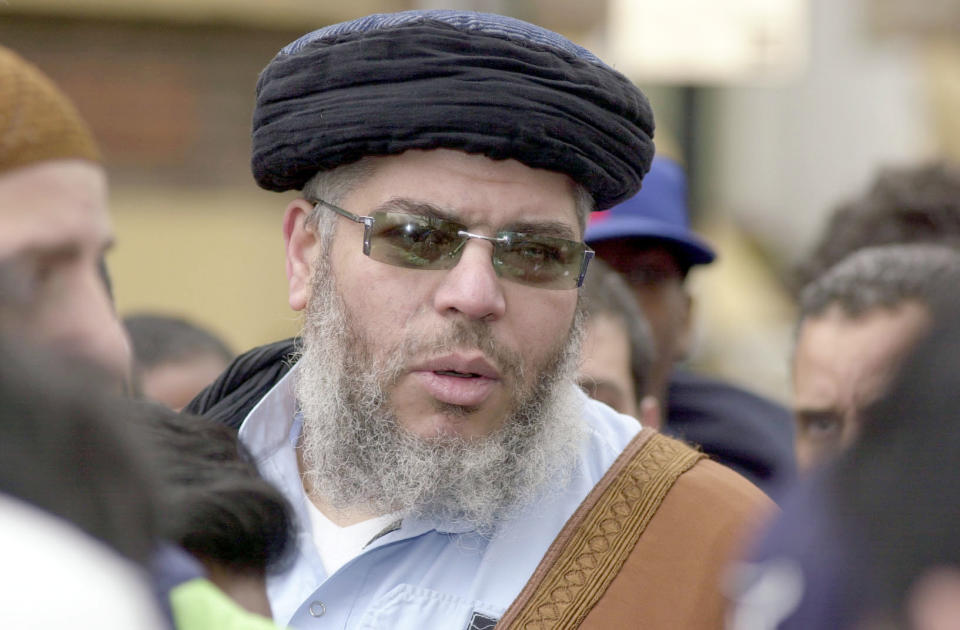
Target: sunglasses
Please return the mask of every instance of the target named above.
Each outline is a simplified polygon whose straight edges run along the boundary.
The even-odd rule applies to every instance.
[[[492,264],[498,276],[521,284],[548,289],[572,289],[581,286],[590,260],[595,253],[583,243],[559,238],[507,231],[499,232],[492,237],[472,233],[462,224],[437,217],[393,212],[375,212],[368,216],[359,216],[322,200],[311,200],[318,206],[323,206],[350,220],[364,225],[363,253],[374,260],[399,267],[430,270],[452,269],[456,264],[467,241],[474,238],[489,241],[493,246]]]

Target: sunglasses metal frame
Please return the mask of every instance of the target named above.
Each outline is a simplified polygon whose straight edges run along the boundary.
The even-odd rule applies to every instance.
[[[364,255],[370,257],[371,247],[370,237],[375,218],[371,216],[357,215],[338,206],[320,199],[309,199],[317,206],[321,205],[350,220],[364,225],[363,248]],[[590,260],[594,257],[595,252],[584,244],[583,258],[575,287],[549,287],[517,280],[512,281],[529,286],[553,290],[573,289],[582,286]],[[505,236],[492,237],[473,233],[466,230],[458,230],[457,235],[465,237],[465,241],[471,239],[479,239],[491,242],[495,246],[509,241],[509,237]],[[391,264],[387,262],[383,264]]]

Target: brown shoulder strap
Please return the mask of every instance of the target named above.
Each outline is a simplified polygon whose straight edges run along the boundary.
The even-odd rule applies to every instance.
[[[664,436],[651,429],[643,429],[631,442],[567,522],[520,594],[497,624],[497,630],[536,630],[576,628],[601,597],[622,566],[675,481],[705,455],[678,441]]]

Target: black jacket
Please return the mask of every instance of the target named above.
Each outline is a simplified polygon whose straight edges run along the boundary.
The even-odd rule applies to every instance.
[[[252,409],[281,378],[290,370],[297,358],[297,347],[294,339],[287,339],[253,349],[237,357],[217,379],[188,404],[184,411],[208,418],[237,429]]]
[[[789,483],[796,474],[793,419],[789,411],[781,405],[723,381],[681,370],[673,372],[668,388],[666,421],[664,431],[701,447],[703,451],[719,462],[732,468],[749,479],[775,499],[779,493],[778,489]]]

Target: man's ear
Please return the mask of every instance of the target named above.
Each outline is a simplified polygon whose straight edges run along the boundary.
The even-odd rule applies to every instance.
[[[319,253],[320,244],[315,231],[305,223],[314,207],[305,199],[296,199],[287,206],[283,221],[283,231],[286,255],[286,271],[288,279],[288,301],[291,308],[298,311],[306,307],[309,296],[314,261]]]
[[[648,395],[643,397],[640,402],[638,419],[643,427],[660,430],[662,423],[661,410],[660,405],[656,398],[652,395]]]

